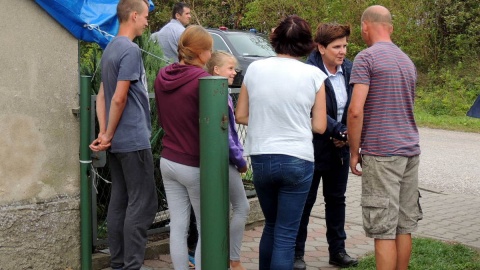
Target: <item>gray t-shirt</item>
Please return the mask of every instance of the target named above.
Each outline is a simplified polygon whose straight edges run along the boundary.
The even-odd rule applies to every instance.
[[[125,107],[112,140],[110,151],[114,153],[130,152],[152,148],[149,140],[151,133],[151,127],[150,110],[145,71],[140,51],[138,45],[132,42],[128,37],[122,36],[117,36],[108,45],[103,53],[101,61],[102,73],[102,80],[104,88],[106,106],[107,122],[107,127],[111,101],[116,89],[117,81],[129,81],[131,82]]]

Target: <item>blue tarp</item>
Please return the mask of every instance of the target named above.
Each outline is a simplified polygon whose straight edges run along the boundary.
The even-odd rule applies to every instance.
[[[35,0],[35,2],[51,15],[55,20],[63,26],[73,35],[78,39],[89,42],[94,42],[105,48],[111,39],[118,33],[119,23],[116,14],[116,8],[119,0]],[[149,9],[151,12],[154,8],[153,1],[149,0]]]

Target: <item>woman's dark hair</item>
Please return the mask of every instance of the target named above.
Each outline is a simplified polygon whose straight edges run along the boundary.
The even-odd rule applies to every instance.
[[[318,25],[314,41],[318,44],[322,45],[322,46],[326,47],[332,42],[337,39],[345,37],[348,39],[350,35],[350,26],[348,25],[343,25],[335,23],[322,23]]]
[[[296,15],[291,15],[282,20],[270,36],[271,44],[277,54],[284,54],[296,57],[301,57],[307,55],[314,49],[315,45],[312,39],[311,29],[308,23],[303,19]]]

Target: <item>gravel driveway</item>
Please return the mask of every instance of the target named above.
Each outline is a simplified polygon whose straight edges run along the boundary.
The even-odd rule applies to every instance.
[[[424,128],[419,128],[420,136],[420,144],[422,153],[420,157],[419,178],[421,188],[431,189],[447,193],[480,195],[480,134]]]

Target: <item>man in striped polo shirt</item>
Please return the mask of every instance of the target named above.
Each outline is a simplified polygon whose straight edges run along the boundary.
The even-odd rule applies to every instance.
[[[408,269],[412,245],[411,234],[417,227],[417,222],[423,217],[419,203],[418,178],[418,170],[420,149],[419,144],[419,136],[413,113],[416,78],[416,69],[411,59],[393,43],[390,36],[393,30],[391,13],[384,7],[376,5],[365,9],[361,19],[361,30],[362,38],[369,47],[358,54],[354,61],[350,82],[354,85],[352,98],[348,112],[348,138],[351,154],[350,167],[353,174],[362,176],[362,196],[361,201],[363,216],[363,225],[367,236],[375,239],[375,256],[377,269]],[[361,164],[361,171],[357,168],[357,164]]]

